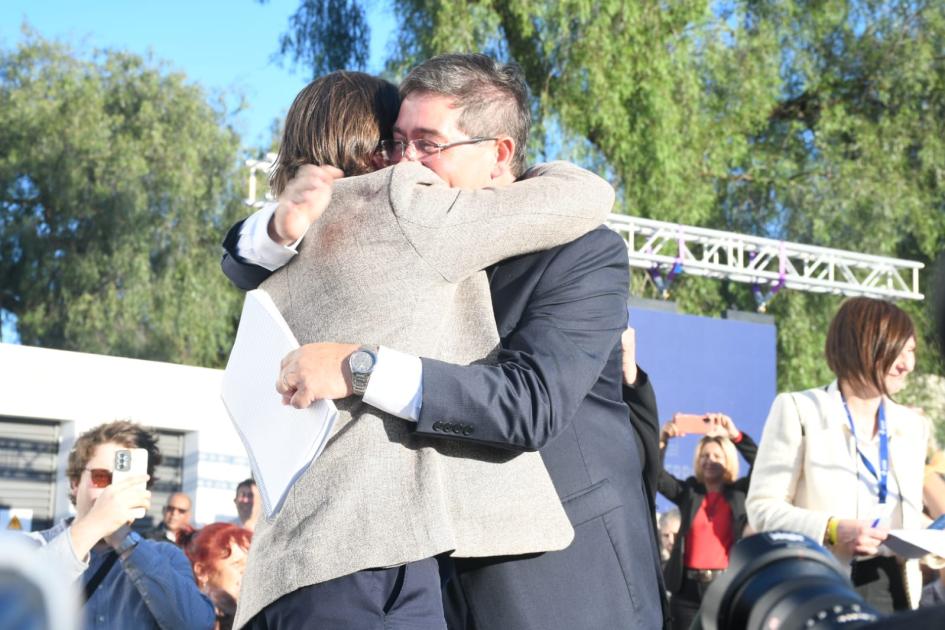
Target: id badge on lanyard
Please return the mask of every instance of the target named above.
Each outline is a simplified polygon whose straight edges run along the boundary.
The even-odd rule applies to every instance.
[[[878,470],[860,449],[856,436],[856,430],[850,411],[844,398],[841,393],[841,397],[845,409],[857,453],[866,469],[877,481],[878,495],[878,504],[872,525],[875,528],[881,521],[888,518],[891,513],[891,507],[887,502],[887,491],[889,458],[888,433],[884,405],[884,401],[880,402],[878,413],[879,461],[879,466]]]

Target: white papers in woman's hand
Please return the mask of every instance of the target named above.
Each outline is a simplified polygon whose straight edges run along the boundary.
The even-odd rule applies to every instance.
[[[883,544],[898,556],[906,559],[923,557],[930,553],[940,557],[945,557],[945,531],[925,529],[897,529],[889,532]]]
[[[292,485],[323,450],[337,415],[335,405],[330,401],[320,400],[310,407],[300,410],[283,404],[275,387],[282,358],[300,345],[269,295],[261,288],[246,294],[236,339],[224,373],[222,392],[223,401],[248,454],[253,472],[263,500],[267,519],[278,513]]]

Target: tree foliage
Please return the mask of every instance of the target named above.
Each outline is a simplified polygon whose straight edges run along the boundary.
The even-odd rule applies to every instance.
[[[521,64],[531,87],[536,118],[535,157],[575,157],[602,170],[618,185],[623,213],[868,253],[932,262],[945,243],[945,3],[932,0],[636,0],[471,0],[460,4],[446,0],[390,0],[398,20],[397,43],[388,68],[395,78],[420,59],[447,51],[483,51]],[[784,290],[768,307],[778,323],[779,388],[811,387],[830,378],[821,355],[826,327],[841,298]],[[674,299],[688,312],[715,315],[726,308],[755,309],[748,286],[683,276],[673,289]],[[927,341],[931,341],[929,318],[923,303],[902,303],[916,319]],[[933,351],[920,356],[925,371],[940,370]],[[653,291],[638,276],[633,285],[645,292]]]
[[[220,365],[232,341],[239,297],[219,271],[219,244],[226,227],[242,213],[237,186],[238,137],[227,127],[222,109],[209,105],[202,90],[177,73],[169,73],[137,56],[119,52],[98,52],[83,59],[69,48],[26,31],[23,43],[16,50],[0,51],[0,308],[17,316],[17,331],[23,343],[50,347],[212,366]]]
[[[355,0],[301,0],[298,9],[289,19],[289,30],[280,37],[280,55],[291,57],[293,62],[304,67],[311,72],[312,78],[338,69],[352,69],[363,70],[368,59],[369,43],[369,31],[363,6]],[[269,0],[258,0],[262,5]]]

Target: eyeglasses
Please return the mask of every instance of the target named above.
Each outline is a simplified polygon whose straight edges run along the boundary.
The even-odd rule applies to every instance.
[[[168,505],[163,509],[167,512],[173,512],[181,514],[186,514],[189,510],[189,508],[184,508]]]
[[[98,488],[104,488],[108,486],[112,483],[112,471],[107,469],[93,469],[85,468],[90,474],[90,478],[92,486]]]
[[[390,164],[397,163],[407,156],[408,151],[412,146],[417,159],[421,160],[438,155],[443,151],[456,146],[474,144],[489,141],[498,140],[498,137],[475,137],[448,143],[437,143],[430,140],[420,139],[407,141],[399,139],[395,140],[383,140],[378,143],[377,152],[383,160]]]

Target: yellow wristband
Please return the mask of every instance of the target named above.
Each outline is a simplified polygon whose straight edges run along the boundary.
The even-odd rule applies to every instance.
[[[838,529],[839,525],[839,520],[835,518],[831,517],[828,521],[827,528],[827,541],[830,546],[837,544]]]

